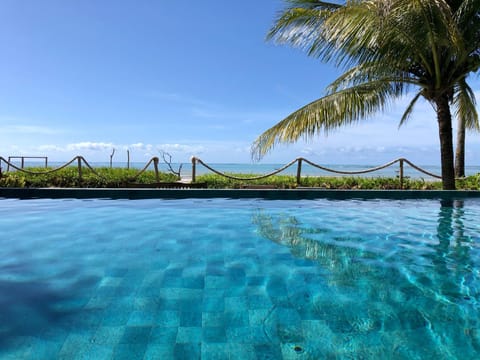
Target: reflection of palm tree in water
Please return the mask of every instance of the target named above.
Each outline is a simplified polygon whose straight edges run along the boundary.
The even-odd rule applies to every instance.
[[[470,248],[473,241],[471,237],[465,235],[465,229],[463,224],[465,213],[463,201],[458,201],[448,200],[446,201],[441,201],[441,207],[439,213],[437,229],[438,244],[434,247],[435,253],[431,260],[435,270],[434,274],[437,275],[437,281],[442,285],[437,288],[442,291],[443,295],[449,297],[459,297],[464,300],[471,300],[470,288],[468,286],[469,279],[467,279],[474,269],[475,265],[470,256]]]
[[[260,235],[276,243],[289,247],[293,256],[315,261],[325,269],[327,283],[334,298],[334,307],[331,298],[327,299],[321,296],[311,296],[310,303],[296,306],[310,306],[320,319],[325,320],[332,330],[359,336],[375,333],[392,334],[392,338],[385,335],[384,341],[392,354],[402,353],[406,356],[413,353],[433,355],[446,352],[457,356],[446,348],[452,344],[465,353],[480,351],[479,339],[471,324],[475,318],[478,323],[478,314],[475,307],[470,306],[477,294],[471,294],[466,280],[474,281],[471,271],[474,267],[469,250],[470,237],[466,236],[463,224],[464,213],[463,204],[459,202],[451,203],[441,202],[437,228],[438,244],[433,246],[435,253],[422,254],[430,260],[424,267],[415,263],[416,253],[399,247],[395,260],[386,260],[374,251],[350,245],[356,241],[361,244],[366,239],[348,239],[335,237],[334,231],[324,228],[308,228],[302,225],[296,217],[274,217],[260,211],[252,217]],[[411,261],[400,265],[397,258],[406,258]],[[418,338],[426,338],[422,345],[418,345]],[[417,342],[416,346],[408,345],[409,339]],[[343,326],[336,326],[343,321]],[[459,336],[459,332],[466,335]]]
[[[360,237],[351,237],[347,238],[336,236],[330,228],[306,228],[293,216],[276,219],[262,212],[257,212],[253,218],[253,223],[257,225],[259,234],[263,237],[278,244],[289,247],[291,252],[295,257],[315,261],[330,270],[329,279],[332,284],[355,285],[358,279],[368,273],[372,276],[379,277],[384,276],[383,271],[391,271],[387,268],[381,270],[369,264],[369,260],[376,258],[374,253],[360,247],[351,247],[347,244],[354,242],[363,242]]]
[[[478,333],[478,312],[477,307],[479,299],[475,284],[476,280],[476,265],[470,254],[470,250],[473,239],[465,233],[464,221],[465,215],[464,202],[460,200],[446,200],[441,202],[438,220],[437,231],[438,243],[435,247],[435,254],[431,261],[435,269],[433,281],[440,297],[446,298],[452,301],[452,305],[457,304],[464,306],[451,306],[445,317],[452,317],[452,311],[463,318],[463,335],[469,340],[472,347],[480,354],[480,333]],[[459,336],[452,331],[452,329],[446,329],[450,331],[443,334],[444,341],[448,341],[448,337]]]

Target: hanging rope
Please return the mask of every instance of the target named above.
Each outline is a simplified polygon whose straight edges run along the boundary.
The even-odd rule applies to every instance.
[[[96,176],[104,180],[107,180],[107,178],[97,172],[87,161],[83,156],[76,156],[71,160],[64,164],[56,168],[50,170],[40,171],[33,171],[24,169],[17,166],[0,156],[0,162],[3,161],[9,166],[20,172],[25,173],[31,175],[48,175],[54,173],[63,169],[69,166],[74,162],[79,160],[84,163],[87,168]],[[147,163],[144,167],[131,178],[131,180],[137,179],[140,175],[146,171],[153,161],[159,158],[153,157]]]
[[[252,180],[258,180],[272,176],[277,174],[283,171],[292,165],[296,162],[297,162],[297,159],[294,160],[287,164],[281,168],[276,170],[273,172],[263,175],[257,177],[243,178],[233,176],[216,170],[202,161],[201,159],[197,158],[195,158],[196,161],[211,171],[219,175],[230,179],[243,181],[244,179],[245,181]]]
[[[321,166],[303,158],[300,158],[307,163],[312,166],[328,172],[336,173],[341,174],[352,175],[359,174],[363,174],[380,170],[390,166],[401,160],[397,159],[390,162],[386,164],[373,168],[363,170],[355,171],[346,171],[336,170]]]
[[[403,159],[406,163],[410,165],[410,166],[418,171],[435,178],[442,179],[442,177],[438,175],[431,173],[425,170],[414,164],[408,160],[407,159]]]
[[[146,171],[153,161],[154,161],[155,157],[152,157],[147,163],[138,173],[131,178],[129,179],[133,180],[137,179],[140,175]]]
[[[276,170],[273,172],[264,175],[253,177],[244,178],[238,177],[224,173],[215,169],[198,158],[194,157],[192,161],[200,164],[212,172],[218,175],[234,180],[244,181],[257,180],[263,179],[277,174],[283,171],[294,164],[296,162],[301,162],[303,161],[312,166],[319,169],[324,171],[338,174],[349,175],[355,175],[364,174],[377,171],[386,168],[395,164],[395,163],[404,161],[413,168],[418,171],[434,178],[442,179],[442,177],[427,171],[416,165],[410,161],[404,158],[399,158],[391,161],[385,164],[375,167],[367,169],[355,171],[347,171],[331,169],[312,162],[307,159],[301,157],[294,160],[290,162],[281,168]]]
[[[0,156],[0,161],[4,161],[7,165],[17,170],[18,171],[26,173],[32,175],[44,175],[53,173],[57,171],[61,170],[70,165],[79,158],[82,158],[79,156],[77,156],[65,164],[57,168],[50,170],[43,171],[37,172],[32,171],[23,169],[6,160],[5,158],[1,157]]]
[[[86,160],[83,156],[78,156],[79,159],[88,167],[93,174],[100,178],[104,180],[106,180],[108,179],[98,173]]]
[[[377,171],[388,167],[398,162],[404,161],[414,169],[433,178],[442,179],[442,177],[425,170],[404,158],[399,158],[382,165],[373,168],[355,171],[347,171],[331,169],[314,163],[304,158],[298,158],[288,163],[282,167],[270,173],[258,176],[242,178],[224,173],[215,169],[200,159],[195,157],[192,160],[202,165],[213,173],[233,180],[244,181],[260,180],[277,174],[285,170],[297,162],[301,163],[303,161],[312,166],[321,170],[328,172],[346,175],[353,175],[364,174]],[[20,172],[32,175],[47,175],[61,170],[69,166],[75,161],[83,162],[88,169],[96,176],[104,180],[108,180],[96,171],[86,160],[83,156],[77,156],[63,165],[53,169],[44,171],[32,171],[21,168],[8,161],[4,158],[0,156],[0,164],[2,160],[9,166]],[[129,179],[133,181],[138,178],[141,174],[145,172],[153,162],[155,166],[155,170],[158,178],[158,157],[152,157],[141,170],[138,171],[134,176]]]

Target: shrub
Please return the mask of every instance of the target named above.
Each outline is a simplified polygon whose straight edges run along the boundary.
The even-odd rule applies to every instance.
[[[213,174],[206,174],[197,177],[197,182],[205,182],[208,188],[231,188],[238,189],[246,186],[267,185],[282,189],[293,189],[299,186],[306,187],[328,189],[365,189],[386,190],[401,189],[399,178],[373,177],[317,177],[311,176],[302,178],[300,185],[296,184],[296,176],[281,175],[277,175],[258,180],[237,180],[229,179],[219,175]],[[422,178],[418,179],[404,178],[403,185],[403,189],[408,190],[441,190],[442,186],[441,181],[428,181]],[[468,177],[463,180],[457,180],[457,188],[460,190],[480,190],[480,174]],[[245,178],[259,176],[254,174],[228,174],[236,177]]]
[[[84,187],[89,188],[124,187],[131,183],[146,184],[157,183],[154,170],[148,170],[137,176],[139,170],[135,169],[109,168],[94,168],[95,173],[89,169],[82,169],[82,179],[79,178],[78,169],[75,167],[68,167],[51,173],[45,173],[49,168],[30,168],[25,169],[39,174],[30,174],[19,171],[4,173],[0,179],[0,186],[7,187]],[[168,173],[159,173],[159,182],[173,182],[179,180],[175,175]]]
[[[4,173],[0,180],[0,187],[61,187],[112,188],[126,187],[130,184],[153,184],[157,182],[153,170],[148,170],[137,176],[139,170],[118,168],[95,168],[95,173],[88,169],[84,168],[82,174],[82,180],[79,179],[77,167],[68,167],[49,174],[30,175],[19,171]],[[310,176],[302,178],[300,186],[305,187],[327,189],[372,189],[381,190],[400,189],[400,183],[398,178],[373,177],[318,177]],[[267,186],[282,189],[294,189],[298,187],[295,176],[287,175],[277,175],[257,180],[236,180],[213,174],[197,175],[197,182],[206,183],[208,188],[219,189],[238,189],[250,186]],[[403,189],[414,190],[441,190],[442,186],[440,181],[427,181],[423,179],[404,178]],[[457,181],[457,189],[462,190],[480,190],[480,173]],[[159,177],[159,182],[173,182],[179,179],[171,173],[160,172]],[[254,174],[228,174],[240,178],[258,177]],[[29,168],[28,170],[36,172],[45,172],[45,168]]]

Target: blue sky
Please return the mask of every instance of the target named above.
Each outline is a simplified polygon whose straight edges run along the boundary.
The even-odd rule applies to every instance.
[[[145,0],[1,0],[0,8],[0,155],[41,155],[55,161],[67,160],[80,154],[92,161],[108,161],[112,148],[116,149],[115,161],[125,161],[128,148],[133,161],[143,161],[164,151],[169,152],[175,161],[187,162],[193,154],[208,162],[250,162],[250,145],[257,136],[296,109],[323,95],[323,90],[340,72],[334,68],[308,57],[299,50],[273,44],[265,40],[265,35],[285,3],[281,0],[248,0],[233,2],[214,0],[197,1]],[[280,145],[263,159],[262,163],[283,163],[302,156],[322,164],[380,164],[398,157],[406,157],[420,164],[439,164],[437,125],[434,113],[429,104],[421,102],[409,123],[401,129],[397,127],[406,98],[389,111],[359,125],[341,129],[336,132],[292,145]],[[467,137],[467,165],[480,165],[480,135],[471,132]],[[469,81],[480,95],[478,76]]]

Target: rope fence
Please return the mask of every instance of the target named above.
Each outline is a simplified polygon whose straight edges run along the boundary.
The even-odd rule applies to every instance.
[[[76,156],[71,160],[64,164],[56,168],[50,170],[40,171],[34,171],[28,170],[23,168],[23,161],[21,167],[17,166],[10,161],[0,156],[0,177],[2,176],[1,165],[3,161],[7,166],[7,173],[11,167],[17,171],[25,173],[31,175],[46,175],[54,173],[72,165],[76,160],[77,164],[79,182],[82,180],[83,172],[84,167],[88,168],[94,175],[101,179],[108,180],[96,171],[94,167],[91,166],[83,156]],[[159,173],[159,157],[152,157],[141,170],[140,170],[133,176],[129,179],[132,181],[136,180],[139,176],[147,170],[152,163],[153,163],[156,181],[158,183],[160,178]]]
[[[222,172],[214,168],[197,157],[191,157],[192,166],[191,179],[192,184],[196,182],[197,172],[197,164],[203,166],[208,170],[220,176],[230,179],[240,181],[251,181],[264,179],[279,174],[297,163],[296,179],[297,185],[301,185],[302,177],[302,167],[303,163],[327,172],[344,175],[358,175],[370,173],[381,170],[399,163],[398,177],[400,182],[400,188],[403,188],[404,180],[404,168],[405,164],[424,174],[437,179],[441,179],[441,176],[432,173],[416,165],[405,158],[399,158],[379,166],[367,169],[355,171],[348,171],[331,169],[312,162],[310,160],[300,157],[293,160],[275,171],[262,175],[251,177],[239,177]],[[102,179],[107,180],[91,166],[83,156],[77,156],[66,163],[56,168],[43,171],[32,171],[24,168],[23,160],[20,167],[11,162],[11,156],[8,160],[0,156],[0,178],[2,175],[2,162],[7,165],[7,173],[11,167],[17,171],[32,175],[47,175],[61,170],[76,163],[78,171],[78,177],[81,182],[84,168],[88,169],[96,176]],[[143,168],[129,179],[133,182],[153,164],[156,181],[159,182],[159,157],[152,157]]]
[[[296,181],[297,185],[301,185],[301,177],[303,161],[311,166],[327,172],[345,175],[357,175],[369,173],[384,169],[393,165],[399,162],[399,175],[400,187],[403,188],[405,176],[404,175],[404,167],[405,163],[412,167],[414,169],[424,174],[440,180],[442,177],[427,171],[416,165],[407,159],[403,158],[399,158],[379,166],[367,169],[355,171],[345,171],[328,168],[314,163],[307,159],[300,157],[292,161],[280,168],[270,173],[255,177],[251,177],[243,178],[230,175],[215,169],[197,157],[191,157],[192,167],[192,182],[196,182],[196,168],[198,163],[207,169],[216,174],[233,180],[246,181],[263,179],[277,174],[282,172],[296,163],[297,163]]]
[[[20,159],[21,163],[21,167],[23,170],[25,163],[25,159],[43,159],[44,161],[45,168],[49,167],[48,166],[48,157],[44,156],[9,156],[8,158],[8,162],[11,162],[12,159]],[[9,171],[9,167],[7,164],[7,172]]]

